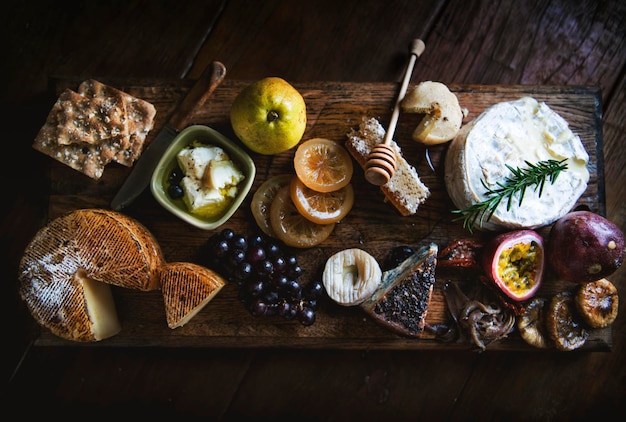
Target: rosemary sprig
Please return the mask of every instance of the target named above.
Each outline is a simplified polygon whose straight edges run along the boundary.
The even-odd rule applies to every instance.
[[[455,214],[461,214],[461,216],[452,221],[463,220],[463,227],[472,233],[472,228],[478,220],[480,228],[484,224],[482,223],[489,220],[503,199],[507,198],[507,212],[511,208],[514,194],[519,192],[519,199],[518,206],[521,206],[524,196],[527,187],[535,186],[534,190],[541,197],[546,179],[552,184],[555,182],[560,172],[567,169],[566,159],[559,161],[551,159],[540,161],[535,164],[525,161],[528,168],[514,168],[506,164],[506,167],[512,172],[512,176],[506,177],[504,183],[497,182],[498,188],[494,189],[489,188],[482,178],[481,182],[486,191],[487,199],[463,209],[451,211]]]

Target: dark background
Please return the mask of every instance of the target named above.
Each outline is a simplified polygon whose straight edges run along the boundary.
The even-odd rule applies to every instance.
[[[406,48],[413,37],[425,40],[426,50],[415,66],[412,82],[431,79],[450,84],[521,84],[597,86],[602,89],[602,125],[607,217],[624,230],[626,225],[624,130],[626,126],[624,103],[626,58],[626,5],[619,1],[351,1],[96,1],[92,2],[64,1],[34,2],[9,0],[1,19],[5,56],[2,67],[3,175],[2,237],[3,291],[5,408],[26,415],[118,416],[126,409],[139,416],[201,415],[211,419],[229,419],[242,416],[295,417],[306,420],[371,419],[433,419],[458,420],[471,416],[485,419],[546,420],[598,419],[620,414],[626,407],[625,313],[623,300],[613,330],[612,352],[584,353],[500,353],[266,349],[242,350],[74,347],[56,348],[32,347],[33,320],[17,297],[16,270],[23,248],[46,219],[48,159],[29,147],[53,102],[48,82],[51,77],[196,79],[213,59],[225,63],[229,78],[254,80],[274,74],[291,81],[332,81],[385,82],[400,81],[406,62]],[[626,271],[623,267],[610,277],[622,293],[626,287]]]

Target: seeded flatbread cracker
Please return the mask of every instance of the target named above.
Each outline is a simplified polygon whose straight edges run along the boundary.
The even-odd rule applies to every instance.
[[[130,167],[143,151],[143,146],[148,133],[153,128],[156,109],[152,104],[95,80],[86,80],[79,86],[79,93],[67,89],[61,93],[34,141],[33,148],[94,179],[98,179],[102,176],[105,166],[112,161]]]
[[[111,150],[103,152],[101,146],[92,143],[84,142],[65,144],[59,142],[59,127],[61,126],[60,117],[63,116],[64,109],[62,103],[67,96],[64,91],[59,98],[48,115],[47,120],[38,133],[33,144],[33,148],[82,173],[94,179],[99,179],[102,175],[105,166],[111,159],[113,155]]]
[[[129,145],[114,156],[113,160],[125,166],[131,166],[142,152],[144,143],[148,133],[153,128],[156,111],[155,107],[150,103],[146,101],[132,96],[116,88],[104,84],[94,79],[84,81],[80,86],[78,90],[79,94],[86,97],[99,98],[119,98],[123,101],[126,114],[126,118],[125,122],[128,128],[129,140]]]

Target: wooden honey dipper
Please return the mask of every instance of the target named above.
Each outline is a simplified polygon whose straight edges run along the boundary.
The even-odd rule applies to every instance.
[[[408,86],[416,60],[423,52],[425,48],[424,42],[420,39],[414,39],[411,44],[410,53],[410,57],[396,102],[393,110],[388,129],[382,142],[372,148],[365,166],[365,177],[371,184],[379,186],[383,185],[388,182],[395,172],[396,166],[396,157],[394,149],[391,146],[391,141],[398,121],[400,110],[400,105],[406,93]]]

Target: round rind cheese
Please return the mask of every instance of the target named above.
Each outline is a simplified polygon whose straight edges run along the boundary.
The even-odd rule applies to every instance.
[[[457,209],[463,209],[489,199],[485,186],[495,190],[512,174],[507,165],[513,168],[528,168],[528,163],[535,164],[540,161],[551,159],[559,161],[565,158],[568,168],[560,173],[554,183],[546,179],[541,196],[532,185],[525,190],[523,202],[519,205],[519,192],[514,195],[509,210],[505,197],[489,220],[485,217],[481,226],[477,220],[473,228],[489,230],[535,228],[550,224],[571,210],[586,189],[589,178],[588,164],[589,157],[578,135],[573,133],[564,119],[545,104],[530,97],[525,97],[518,100],[494,104],[474,120],[463,126],[451,143],[445,159],[445,182],[448,193]]]
[[[382,271],[376,259],[366,251],[356,248],[349,248],[340,251],[331,256],[327,261],[324,268],[322,276],[322,281],[325,289],[331,299],[343,306],[354,306],[360,304],[374,293],[380,284],[382,277]]]
[[[36,321],[57,336],[74,341],[98,341],[116,334],[120,328],[109,285],[140,290],[155,290],[160,288],[159,269],[164,263],[162,252],[156,240],[147,228],[129,216],[109,210],[99,209],[80,209],[65,214],[51,221],[37,232],[24,251],[18,271],[19,293]]]

